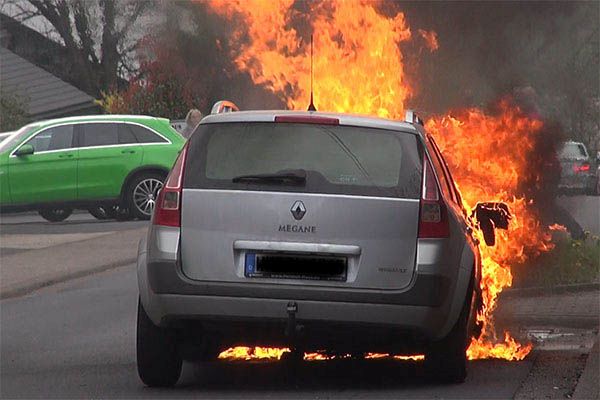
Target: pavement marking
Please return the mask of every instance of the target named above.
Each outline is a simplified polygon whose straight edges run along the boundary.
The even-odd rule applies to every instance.
[[[12,234],[0,235],[0,248],[23,249],[39,249],[81,241],[96,238],[116,233],[113,231],[107,232],[86,233],[52,234]]]

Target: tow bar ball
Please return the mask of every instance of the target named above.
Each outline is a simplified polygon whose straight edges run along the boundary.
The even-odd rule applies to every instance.
[[[475,218],[477,228],[482,231],[486,245],[491,246],[495,246],[495,229],[508,229],[509,220],[512,218],[508,205],[500,202],[483,202],[477,204],[471,215],[471,218]]]

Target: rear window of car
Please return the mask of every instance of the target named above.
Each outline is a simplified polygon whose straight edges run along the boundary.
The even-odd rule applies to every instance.
[[[588,157],[586,149],[584,145],[580,143],[565,143],[560,153],[560,158],[584,158]]]
[[[292,123],[223,123],[201,125],[191,139],[185,172],[185,188],[201,188],[249,190],[288,191],[408,198],[419,198],[421,182],[422,161],[416,136],[412,134],[373,128]],[[256,182],[231,182],[235,177],[258,174],[275,174],[292,170],[306,170],[306,185]]]

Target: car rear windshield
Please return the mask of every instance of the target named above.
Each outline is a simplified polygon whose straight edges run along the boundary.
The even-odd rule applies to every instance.
[[[422,161],[417,138],[414,134],[373,128],[294,123],[221,123],[201,125],[191,140],[188,152],[184,184],[185,188],[285,191],[409,198],[420,198]],[[306,181],[234,180],[239,177],[259,175],[297,174],[299,170]]]
[[[565,143],[560,153],[560,157],[569,159],[576,158],[584,158],[588,157],[588,155],[584,145],[580,143]]]

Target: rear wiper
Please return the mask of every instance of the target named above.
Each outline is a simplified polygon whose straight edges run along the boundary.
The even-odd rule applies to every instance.
[[[288,184],[303,185],[306,183],[306,171],[302,170],[287,170],[275,173],[257,174],[245,175],[234,177],[231,181],[235,183],[243,182],[266,183]]]

